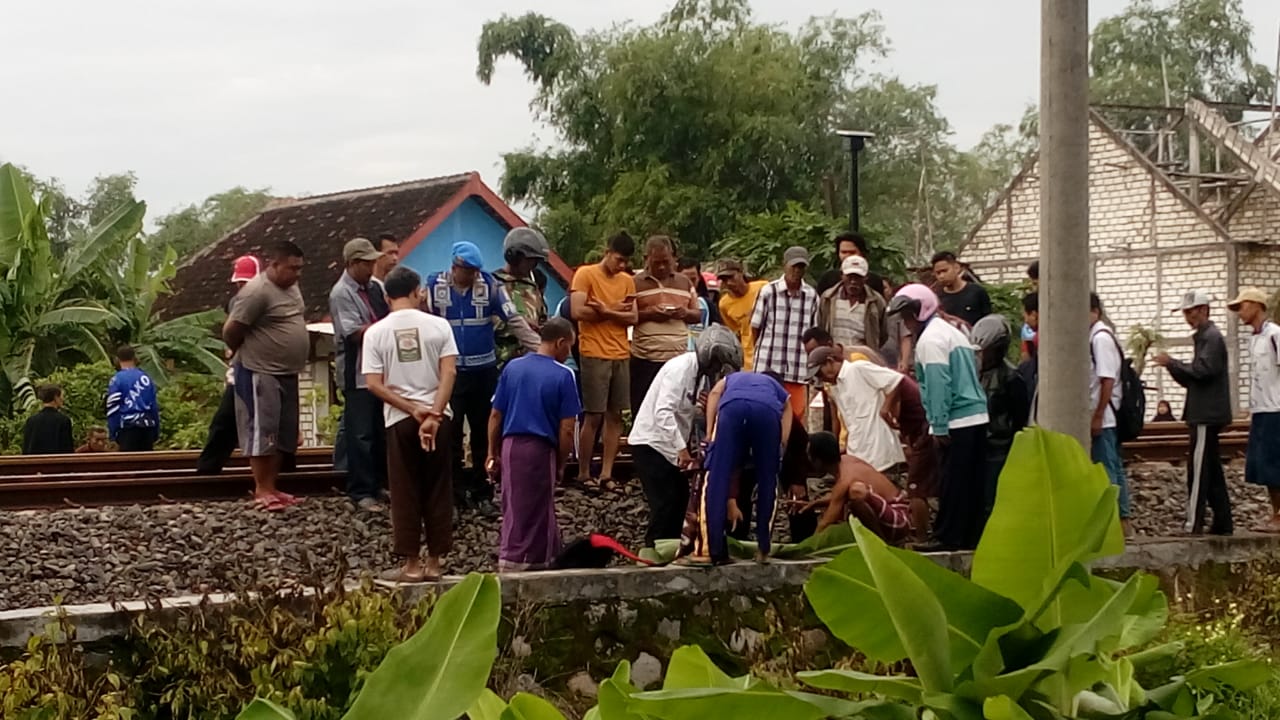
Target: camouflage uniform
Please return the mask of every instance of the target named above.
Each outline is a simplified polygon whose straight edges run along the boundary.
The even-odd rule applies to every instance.
[[[515,278],[506,267],[494,273],[494,277],[504,285],[517,311],[529,324],[534,331],[538,331],[547,318],[546,302],[531,278]],[[497,332],[496,341],[499,367],[504,366],[506,362],[524,354],[524,350],[517,338],[513,336],[505,324],[495,318],[495,324]]]

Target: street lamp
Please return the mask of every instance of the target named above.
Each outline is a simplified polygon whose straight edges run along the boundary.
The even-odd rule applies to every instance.
[[[849,140],[851,162],[850,171],[850,230],[855,232],[859,231],[859,204],[858,181],[858,156],[865,146],[866,141],[875,137],[874,133],[851,130],[838,130],[836,134]]]

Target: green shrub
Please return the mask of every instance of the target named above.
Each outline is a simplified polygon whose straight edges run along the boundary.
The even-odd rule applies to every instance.
[[[201,447],[205,440],[209,421],[220,400],[224,384],[223,377],[208,374],[187,373],[172,375],[169,381],[158,388],[158,397],[162,411],[161,433],[157,446],[164,449],[181,449]],[[72,420],[73,432],[77,442],[83,442],[89,429],[96,426],[105,427],[105,392],[116,369],[106,363],[94,363],[61,369],[38,381],[37,385],[50,383],[59,385],[63,390],[64,403],[63,410]],[[20,414],[12,417],[0,417],[0,454],[16,454],[21,452],[22,430],[28,416]]]

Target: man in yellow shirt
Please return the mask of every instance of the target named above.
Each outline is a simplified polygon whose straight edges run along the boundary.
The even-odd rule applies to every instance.
[[[720,296],[718,305],[720,310],[722,322],[739,338],[744,354],[743,370],[751,370],[753,366],[754,344],[752,337],[750,324],[752,312],[760,290],[768,283],[764,280],[747,282],[742,262],[735,260],[725,260],[716,275],[720,281]]]
[[[601,263],[579,267],[572,280],[570,300],[572,317],[579,325],[581,397],[584,415],[579,438],[579,481],[590,485],[590,461],[598,432],[603,429],[603,457],[600,481],[603,486],[611,483],[622,429],[622,412],[632,409],[629,396],[631,347],[627,331],[637,320],[635,282],[628,272],[630,259],[635,250],[634,241],[624,232],[610,238]]]

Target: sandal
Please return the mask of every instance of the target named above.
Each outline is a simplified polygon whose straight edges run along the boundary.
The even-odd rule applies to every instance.
[[[277,490],[271,494],[287,506],[295,505],[301,502],[300,498],[284,492]]]
[[[256,508],[269,512],[280,512],[290,507],[290,504],[284,501],[275,495],[267,495],[255,497],[252,502]]]

